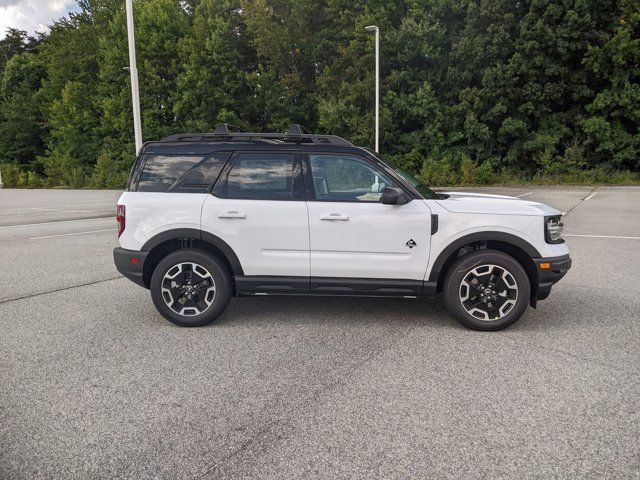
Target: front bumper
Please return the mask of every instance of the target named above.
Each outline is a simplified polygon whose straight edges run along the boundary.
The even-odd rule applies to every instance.
[[[552,286],[560,280],[568,271],[571,267],[572,261],[569,254],[558,257],[533,259],[538,275],[538,288],[535,296],[535,300],[542,300],[548,297],[551,291]]]
[[[115,265],[118,271],[133,282],[141,286],[146,288],[143,275],[143,266],[148,252],[142,252],[133,250],[129,250],[118,247],[113,251]]]

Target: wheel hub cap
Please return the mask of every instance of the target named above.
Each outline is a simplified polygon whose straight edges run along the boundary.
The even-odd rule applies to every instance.
[[[216,293],[215,282],[210,272],[199,264],[191,262],[184,262],[175,265],[167,270],[163,279],[161,289],[163,300],[170,309],[176,313],[186,316],[198,315],[206,311],[212,304]]]
[[[486,264],[475,267],[466,274],[462,280],[459,289],[459,298],[464,309],[471,315],[479,320],[492,321],[499,320],[508,314],[515,305],[518,297],[518,288],[514,277],[506,268],[496,265]]]

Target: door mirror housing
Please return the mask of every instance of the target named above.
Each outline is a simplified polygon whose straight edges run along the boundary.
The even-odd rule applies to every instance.
[[[401,188],[395,187],[386,187],[382,192],[380,199],[380,203],[387,205],[402,205],[408,203],[411,199]]]

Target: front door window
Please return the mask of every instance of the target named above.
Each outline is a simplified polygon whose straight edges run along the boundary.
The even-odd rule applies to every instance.
[[[309,157],[316,200],[321,201],[356,202],[378,202],[385,187],[396,186],[394,182],[385,174],[365,160],[353,156],[331,155],[320,155],[310,154]]]

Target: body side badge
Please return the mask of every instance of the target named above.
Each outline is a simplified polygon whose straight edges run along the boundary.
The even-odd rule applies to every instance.
[[[418,245],[416,243],[413,239],[409,239],[411,240],[407,241],[405,245],[411,249]]]

